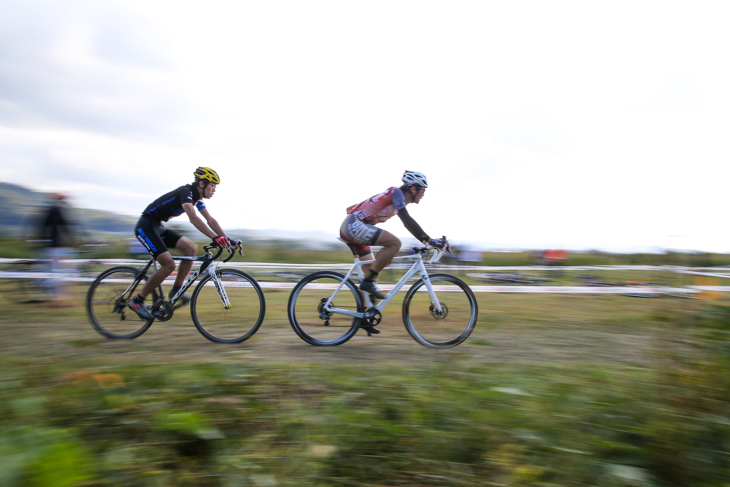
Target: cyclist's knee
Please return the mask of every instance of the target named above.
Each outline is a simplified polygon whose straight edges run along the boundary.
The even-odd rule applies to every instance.
[[[390,239],[383,243],[383,247],[393,248],[400,249],[401,245],[401,241],[398,237],[392,236],[392,239]]]
[[[190,242],[190,245],[186,251],[186,255],[191,256],[196,255],[198,250],[198,246],[196,243],[192,242]]]
[[[157,257],[157,261],[160,266],[160,271],[166,275],[170,274],[174,271],[176,266],[174,260],[169,252],[166,252]]]
[[[184,255],[188,256],[197,255],[198,247],[196,243],[185,237],[181,237],[176,245],[176,249],[184,253]]]
[[[389,232],[383,231],[377,240],[376,245],[384,247],[393,247],[400,248],[401,242],[399,238]]]

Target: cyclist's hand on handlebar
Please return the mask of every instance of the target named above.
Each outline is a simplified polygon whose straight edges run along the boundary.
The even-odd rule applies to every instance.
[[[242,250],[242,241],[240,240],[233,239],[229,237],[228,238],[231,249],[233,252]]]
[[[230,245],[228,237],[224,236],[217,236],[212,240],[216,243],[215,244],[222,248],[231,250],[230,249]]]
[[[446,238],[442,237],[443,238],[433,239],[429,242],[431,246],[444,250],[445,253],[451,253],[451,249],[449,244]]]

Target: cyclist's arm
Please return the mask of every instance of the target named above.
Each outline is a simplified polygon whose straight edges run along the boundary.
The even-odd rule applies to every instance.
[[[212,216],[207,209],[203,208],[204,209],[199,209],[200,214],[204,217],[209,227],[214,231],[215,231],[218,236],[226,236],[226,234],[215,219]]]
[[[429,236],[425,233],[418,223],[410,216],[406,208],[401,208],[397,213],[399,217],[408,231],[418,240],[423,243],[426,244],[431,240]]]
[[[182,206],[190,221],[199,231],[208,237],[212,240],[218,235],[215,230],[210,227],[197,215],[193,206],[191,203],[183,203]],[[207,214],[207,210],[202,210],[206,211]]]

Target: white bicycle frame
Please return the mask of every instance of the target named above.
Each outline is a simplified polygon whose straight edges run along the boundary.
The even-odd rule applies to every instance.
[[[211,278],[217,290],[225,308],[227,310],[231,308],[230,301],[219,277],[217,272],[219,263],[214,261],[210,263],[206,269],[203,272],[207,273]],[[185,293],[201,273],[200,267],[198,267],[188,276],[179,291],[170,299],[170,303],[174,305],[177,300]],[[179,261],[182,260],[196,261],[197,257],[176,256],[172,258]]]
[[[417,273],[424,282],[433,303],[438,313],[442,313],[442,308],[431,283],[425,264],[437,263],[444,254],[443,250],[436,248],[430,248],[435,252],[431,259],[424,263],[422,254],[418,253],[406,256],[396,257],[392,260],[415,260],[412,266],[404,275],[387,295],[377,305],[373,306],[370,300],[369,293],[362,292],[366,309],[370,310],[374,309],[381,312],[411,277]],[[345,277],[325,303],[324,310],[328,312],[350,316],[356,318],[364,318],[366,313],[331,307],[332,302],[347,280],[349,280],[356,269],[361,283],[364,277],[362,269],[362,265],[372,264],[373,260],[362,261],[356,258],[354,264]]]

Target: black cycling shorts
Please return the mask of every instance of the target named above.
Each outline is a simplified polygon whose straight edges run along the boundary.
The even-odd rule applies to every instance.
[[[136,237],[148,251],[151,254],[156,258],[161,254],[176,246],[182,236],[175,232],[164,227],[161,222],[142,216],[137,223],[134,232]]]

